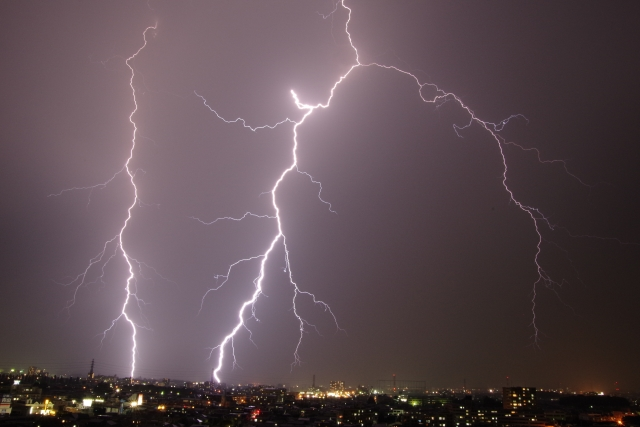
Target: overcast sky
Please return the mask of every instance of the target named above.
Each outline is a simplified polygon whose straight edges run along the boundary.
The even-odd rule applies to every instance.
[[[637,354],[640,348],[640,232],[638,127],[640,7],[636,1],[437,1],[368,1],[345,1],[353,9],[349,30],[362,62],[394,66],[459,97],[482,120],[495,123],[519,113],[500,133],[508,169],[506,182],[518,201],[545,214],[554,230],[538,222],[543,238],[538,262],[558,285],[538,284],[536,228],[532,219],[511,200],[503,185],[501,147],[478,123],[455,134],[454,125],[467,125],[470,116],[454,102],[422,103],[415,80],[397,71],[373,67],[356,68],[336,89],[329,109],[315,110],[298,129],[298,167],[323,184],[320,202],[317,185],[304,175],[290,172],[276,191],[293,277],[299,287],[329,304],[343,332],[338,330],[330,314],[301,296],[297,311],[310,323],[299,350],[301,365],[290,368],[299,334],[281,239],[269,256],[253,321],[234,340],[237,367],[226,360],[220,374],[223,381],[310,385],[314,373],[319,385],[334,380],[374,385],[381,379],[424,380],[431,387],[493,387],[511,385],[601,390],[640,388]],[[55,373],[86,374],[94,357],[97,373],[128,376],[131,362],[131,327],[122,319],[102,338],[124,303],[127,267],[120,249],[108,243],[104,262],[92,266],[83,286],[68,285],[122,228],[134,196],[131,182],[120,172],[105,188],[59,192],[74,187],[90,187],[108,180],[124,167],[132,146],[134,102],[126,60],[142,47],[147,26],[147,46],[129,62],[135,71],[137,139],[131,162],[139,197],[123,235],[124,249],[136,261],[137,294],[144,303],[127,305],[127,312],[139,325],[136,376],[208,380],[217,361],[208,354],[235,325],[240,304],[251,297],[260,260],[240,264],[224,287],[201,298],[237,260],[263,254],[278,231],[274,220],[266,218],[199,223],[246,214],[275,215],[269,192],[282,172],[292,164],[293,124],[255,131],[219,120],[193,91],[226,119],[244,118],[251,127],[303,118],[289,91],[294,90],[304,104],[327,102],[332,85],[357,62],[345,30],[347,11],[332,1],[170,2],[153,0],[109,2],[0,2],[1,97],[0,142],[2,338],[0,342],[0,368],[39,366]]]

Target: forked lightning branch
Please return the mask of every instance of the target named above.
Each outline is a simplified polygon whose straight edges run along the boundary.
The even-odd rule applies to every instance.
[[[541,163],[561,162],[566,172],[566,165],[562,160],[542,161],[537,150],[523,147],[502,137],[500,133],[510,120],[524,117],[516,114],[497,123],[482,120],[455,94],[441,89],[433,83],[421,81],[415,74],[392,65],[361,61],[358,49],[349,28],[353,12],[345,0],[338,1],[332,14],[345,14],[346,20],[343,30],[352,52],[352,63],[344,74],[337,77],[333,85],[327,88],[326,102],[313,105],[304,103],[305,88],[292,88],[291,93],[292,101],[301,113],[297,118],[284,118],[276,123],[255,125],[249,124],[242,118],[224,119],[224,101],[208,100],[195,91],[195,96],[200,97],[205,107],[214,114],[217,120],[222,120],[230,126],[241,126],[249,132],[268,132],[280,126],[291,126],[291,146],[288,165],[279,175],[269,191],[272,209],[269,214],[249,212],[240,217],[224,217],[208,222],[195,218],[206,226],[221,226],[228,221],[242,221],[247,218],[259,218],[275,229],[273,236],[263,251],[235,261],[218,278],[222,280],[203,295],[200,305],[202,311],[205,299],[213,297],[216,291],[226,284],[238,266],[248,263],[259,263],[259,274],[253,279],[254,289],[237,308],[237,321],[224,336],[212,343],[209,354],[214,363],[214,376],[216,381],[221,382],[221,372],[224,368],[236,366],[234,341],[242,330],[250,331],[246,321],[255,316],[255,307],[262,293],[268,264],[274,256],[276,248],[282,248],[288,279],[293,291],[291,307],[297,321],[299,332],[296,345],[292,350],[291,369],[301,362],[299,353],[305,332],[315,330],[315,326],[307,320],[299,310],[300,303],[304,298],[321,307],[332,320],[337,330],[341,330],[338,319],[328,304],[295,280],[295,266],[291,265],[287,237],[284,232],[280,207],[277,202],[277,193],[284,190],[281,185],[288,174],[302,174],[318,187],[318,198],[333,212],[330,201],[322,199],[322,187],[320,182],[298,167],[299,130],[316,110],[331,108],[332,99],[345,80],[357,78],[355,69],[379,68],[404,76],[407,85],[412,85],[425,103],[438,106],[447,102],[455,104],[469,118],[464,123],[454,124],[453,131],[460,136],[470,126],[480,126],[495,142],[495,155],[502,159],[502,186],[513,204],[529,219],[537,237],[533,243],[535,251],[530,263],[537,272],[537,279],[532,283],[531,322],[533,341],[537,344],[539,331],[536,321],[536,293],[540,286],[553,287],[561,285],[546,270],[540,259],[544,239],[542,233],[555,231],[547,217],[537,207],[523,204],[508,185],[509,168],[505,152],[506,145],[514,146],[524,151],[535,150]],[[132,132],[130,150],[122,168],[107,181],[90,187],[77,187],[62,191],[56,195],[72,190],[104,188],[119,174],[126,173],[133,193],[130,204],[125,207],[127,216],[117,234],[105,242],[97,255],[90,260],[85,270],[68,284],[73,285],[74,293],[66,308],[71,310],[80,288],[88,284],[87,276],[90,270],[97,269],[104,275],[104,266],[111,260],[117,257],[123,258],[128,268],[126,281],[122,285],[122,305],[116,308],[116,315],[103,333],[104,337],[120,321],[126,322],[131,330],[131,377],[135,374],[138,347],[136,341],[139,326],[131,319],[131,310],[141,310],[144,303],[136,294],[136,268],[140,263],[128,254],[126,232],[139,200],[136,182],[136,172],[129,167],[135,153],[138,128],[135,119],[138,107],[134,82],[136,74],[131,63],[148,44],[147,36],[149,31],[155,30],[157,26],[145,28],[142,34],[144,43],[136,52],[124,61],[132,73],[129,82],[134,107],[129,116]],[[435,95],[429,98],[425,96],[426,91]]]

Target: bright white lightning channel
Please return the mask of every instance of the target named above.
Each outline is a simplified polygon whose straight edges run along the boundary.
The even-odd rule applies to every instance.
[[[337,329],[341,330],[336,317],[328,304],[316,298],[314,294],[301,290],[293,278],[286,238],[282,228],[280,209],[276,202],[276,191],[288,173],[293,171],[303,174],[319,187],[318,197],[333,212],[330,204],[321,198],[321,192],[322,188],[319,182],[314,180],[311,175],[298,169],[297,154],[297,129],[313,111],[317,107],[307,106],[299,103],[296,94],[292,91],[293,96],[299,108],[307,111],[299,121],[295,121],[288,118],[273,125],[267,125],[255,127],[248,126],[244,119],[226,120],[210,107],[202,96],[196,93],[207,107],[220,119],[228,123],[242,123],[243,127],[255,132],[260,129],[273,129],[278,126],[287,123],[293,123],[293,138],[292,161],[291,165],[283,171],[270,191],[272,203],[275,212],[274,216],[264,215],[258,215],[248,212],[240,218],[225,217],[206,222],[197,218],[193,218],[205,224],[210,225],[222,220],[229,220],[240,221],[248,217],[268,218],[275,220],[277,227],[277,233],[264,253],[251,257],[241,259],[231,264],[225,275],[215,276],[224,278],[223,282],[215,288],[208,290],[204,295],[201,302],[201,310],[207,295],[212,291],[218,290],[227,283],[233,268],[242,263],[260,259],[260,267],[259,274],[254,280],[255,289],[250,298],[241,305],[238,314],[238,322],[219,344],[211,349],[211,355],[218,349],[218,363],[213,373],[215,380],[220,383],[219,373],[223,366],[226,345],[230,345],[232,349],[233,367],[237,365],[233,340],[237,332],[243,328],[251,333],[245,322],[245,310],[251,306],[251,317],[255,318],[255,304],[262,293],[262,286],[265,275],[265,266],[271,253],[278,243],[281,242],[285,255],[285,267],[290,283],[293,287],[292,310],[299,323],[299,337],[293,353],[292,367],[301,362],[298,352],[305,332],[305,327],[315,328],[315,326],[307,321],[299,314],[296,303],[300,296],[310,297],[314,304],[322,306],[331,316]]]
[[[267,218],[274,219],[277,225],[277,232],[265,252],[251,257],[238,260],[231,265],[225,275],[217,276],[224,279],[220,285],[207,291],[202,299],[201,308],[205,298],[210,292],[221,288],[228,280],[233,268],[242,263],[260,259],[260,270],[258,276],[254,279],[255,289],[248,300],[241,305],[238,312],[238,321],[228,334],[211,351],[211,356],[216,349],[218,356],[214,374],[216,381],[220,381],[219,375],[225,359],[225,349],[230,345],[232,356],[232,365],[236,367],[235,352],[233,345],[234,336],[243,328],[250,332],[245,322],[245,312],[251,306],[251,316],[255,318],[255,305],[262,292],[262,286],[265,275],[265,266],[274,248],[281,243],[284,249],[286,269],[290,282],[294,288],[293,311],[298,320],[300,328],[300,336],[293,353],[292,367],[300,362],[299,351],[306,326],[311,326],[298,312],[296,306],[297,298],[302,295],[311,297],[315,303],[320,304],[330,313],[338,329],[338,323],[334,314],[326,303],[320,301],[311,293],[302,291],[293,279],[286,239],[282,227],[279,207],[276,202],[276,192],[288,173],[297,172],[305,175],[320,187],[318,196],[323,203],[329,204],[321,198],[322,186],[308,174],[298,169],[297,149],[298,145],[298,129],[315,110],[328,108],[338,87],[356,68],[376,67],[402,74],[413,81],[423,102],[439,106],[447,102],[453,102],[468,114],[469,121],[463,125],[453,125],[455,133],[461,137],[461,132],[475,124],[481,126],[495,141],[497,150],[502,160],[502,185],[514,205],[530,218],[537,236],[536,251],[532,261],[538,277],[533,283],[531,302],[531,323],[533,342],[537,345],[539,337],[539,330],[536,320],[536,299],[538,287],[542,285],[551,288],[562,285],[562,281],[555,281],[540,263],[543,241],[542,226],[552,230],[556,228],[538,208],[521,203],[507,184],[508,167],[504,148],[508,145],[514,146],[523,151],[535,151],[539,162],[547,164],[560,163],[567,174],[583,185],[587,185],[576,176],[568,171],[566,162],[562,160],[543,160],[536,148],[526,148],[513,142],[506,141],[499,133],[513,119],[527,119],[518,113],[496,123],[489,122],[479,118],[456,94],[444,91],[432,83],[424,83],[413,73],[394,66],[375,63],[362,63],[357,48],[353,42],[349,27],[351,20],[352,9],[345,4],[345,0],[341,0],[336,3],[336,8],[328,15],[321,17],[326,18],[342,9],[348,14],[344,30],[356,60],[346,72],[338,78],[331,88],[326,102],[312,105],[302,103],[296,93],[292,89],[291,94],[296,105],[304,114],[298,121],[287,118],[273,125],[249,126],[243,118],[229,120],[224,118],[210,106],[205,98],[197,93],[206,107],[220,119],[229,124],[239,123],[245,128],[255,132],[259,130],[272,129],[287,123],[293,124],[292,151],[292,163],[281,174],[270,191],[274,214]],[[256,215],[248,212],[241,218],[220,218],[208,223],[198,220],[203,223],[210,224],[223,220],[240,220]],[[431,89],[435,95],[431,98],[426,98],[423,93],[424,88]]]
[[[90,190],[90,196],[94,189],[103,189],[124,171],[127,175],[133,191],[133,196],[130,204],[127,209],[127,216],[117,234],[105,242],[101,251],[90,260],[85,270],[64,285],[75,286],[72,299],[68,301],[64,309],[68,311],[74,305],[80,288],[96,281],[102,281],[105,274],[105,268],[108,263],[119,255],[121,255],[127,266],[128,275],[124,286],[125,296],[119,314],[113,318],[109,327],[101,333],[103,342],[106,336],[116,325],[118,321],[123,320],[131,326],[131,364],[130,375],[133,380],[136,366],[137,343],[136,339],[138,328],[149,329],[143,325],[137,324],[130,316],[127,310],[130,304],[135,304],[140,310],[145,303],[137,294],[136,269],[140,271],[145,264],[135,259],[127,252],[124,237],[125,231],[132,217],[132,210],[141,203],[135,181],[136,171],[131,169],[130,165],[133,158],[137,140],[138,128],[134,120],[134,116],[138,110],[137,93],[134,85],[135,71],[131,63],[147,45],[147,32],[157,29],[157,24],[145,29],[142,34],[144,42],[138,50],[124,61],[131,73],[129,81],[134,107],[129,116],[129,121],[133,127],[130,150],[123,167],[103,183],[85,187],[75,187],[63,190],[49,196],[58,196],[70,191],[79,190]],[[89,281],[87,276],[91,270],[99,266],[102,273],[94,281]]]

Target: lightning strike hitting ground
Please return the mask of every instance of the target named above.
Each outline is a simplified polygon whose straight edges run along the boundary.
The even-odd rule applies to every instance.
[[[75,303],[78,291],[84,286],[104,278],[106,265],[119,254],[126,263],[128,275],[124,286],[125,296],[119,314],[113,318],[109,327],[101,333],[103,342],[107,334],[114,329],[119,320],[124,320],[131,328],[131,364],[130,377],[134,377],[136,363],[137,343],[136,339],[138,328],[149,329],[143,325],[137,324],[130,316],[127,310],[133,302],[140,310],[145,303],[137,294],[136,275],[134,265],[140,270],[144,264],[134,258],[127,252],[124,239],[125,231],[132,217],[132,210],[141,203],[139,198],[138,191],[135,181],[136,171],[132,170],[130,166],[136,146],[138,129],[133,117],[138,110],[136,91],[134,86],[135,72],[131,63],[147,45],[147,31],[156,29],[157,25],[146,27],[143,33],[144,44],[132,55],[124,60],[131,73],[129,81],[134,107],[129,116],[129,121],[133,128],[130,150],[123,167],[105,182],[96,185],[85,187],[75,187],[63,190],[49,196],[59,196],[68,191],[81,190],[89,190],[89,204],[92,192],[97,189],[103,189],[113,181],[120,173],[126,172],[133,191],[133,197],[126,211],[127,216],[117,234],[105,242],[101,251],[91,259],[84,271],[64,285],[75,285],[73,297],[65,306],[67,313]],[[101,273],[97,280],[88,281],[87,276],[91,269],[101,265]]]
[[[566,162],[562,160],[544,160],[537,148],[527,148],[513,142],[507,141],[499,134],[511,120],[527,120],[523,115],[515,114],[497,123],[481,120],[456,94],[442,90],[435,84],[422,82],[415,74],[392,65],[361,61],[360,56],[349,29],[351,21],[352,9],[342,0],[335,2],[335,8],[327,15],[320,14],[322,19],[333,18],[334,14],[346,13],[346,20],[343,31],[347,38],[354,57],[352,64],[331,86],[325,102],[313,105],[302,102],[298,94],[291,89],[292,100],[302,115],[298,119],[286,118],[274,124],[251,126],[242,118],[228,120],[211,107],[208,101],[201,95],[194,91],[208,109],[219,119],[230,125],[239,125],[252,132],[266,132],[281,126],[292,126],[291,162],[279,175],[269,191],[273,212],[269,214],[259,214],[248,212],[238,217],[227,216],[208,221],[191,217],[206,226],[214,226],[225,221],[261,220],[269,222],[275,226],[273,236],[264,250],[231,263],[225,273],[214,277],[221,282],[206,291],[199,302],[201,312],[207,297],[227,284],[236,267],[246,263],[259,263],[259,272],[253,280],[254,290],[238,308],[237,321],[231,329],[210,351],[209,357],[213,357],[217,350],[217,360],[213,373],[215,380],[221,382],[220,373],[226,362],[225,354],[230,351],[231,367],[238,366],[233,342],[240,330],[247,330],[251,341],[251,332],[246,320],[256,319],[256,304],[263,293],[266,266],[276,247],[284,250],[284,268],[293,291],[291,306],[298,323],[299,335],[293,350],[292,368],[302,362],[299,353],[305,332],[317,328],[300,313],[299,306],[301,299],[307,299],[328,313],[338,331],[342,331],[336,316],[329,305],[310,292],[302,289],[294,279],[287,240],[283,227],[280,207],[277,202],[277,194],[285,178],[293,172],[306,176],[318,189],[317,197],[331,212],[335,213],[330,203],[322,198],[322,185],[309,174],[298,167],[298,130],[316,110],[329,108],[335,94],[342,82],[353,75],[356,69],[378,68],[402,75],[415,87],[422,101],[437,108],[448,102],[455,104],[467,114],[468,121],[461,125],[453,124],[453,131],[462,138],[464,131],[472,126],[479,126],[491,136],[502,163],[502,185],[512,203],[523,213],[529,217],[537,236],[531,266],[537,271],[537,279],[532,283],[531,306],[531,323],[533,342],[537,345],[539,337],[536,315],[536,301],[538,289],[543,286],[553,289],[562,285],[563,280],[555,280],[544,267],[540,259],[544,241],[543,232],[559,230],[540,209],[523,203],[518,199],[508,184],[509,169],[505,149],[508,145],[524,152],[533,152],[541,164],[559,164],[568,175],[583,185],[590,186],[568,170]],[[131,168],[138,137],[138,129],[134,117],[138,109],[137,91],[134,86],[135,71],[131,63],[146,47],[148,31],[157,29],[157,25],[146,27],[142,34],[144,43],[134,54],[124,60],[131,73],[129,81],[134,107],[128,117],[132,127],[131,147],[123,166],[106,181],[93,186],[68,188],[50,196],[60,196],[68,191],[89,190],[89,204],[94,190],[103,189],[119,176],[126,172],[133,193],[131,201],[126,210],[127,215],[117,233],[104,242],[101,251],[91,259],[84,270],[65,284],[74,287],[73,296],[64,307],[68,312],[76,302],[77,295],[81,288],[104,278],[106,264],[121,256],[127,267],[127,276],[123,288],[125,294],[119,313],[102,333],[103,340],[119,321],[125,321],[131,328],[131,377],[133,378],[136,366],[138,328],[146,328],[131,317],[131,304],[136,306],[139,311],[146,303],[137,295],[137,277],[141,275],[141,269],[148,266],[134,258],[127,252],[125,234],[135,207],[141,204],[136,183],[136,171]],[[97,269],[100,273],[97,279],[89,280],[89,273]],[[431,98],[424,96],[425,89],[434,94]],[[571,237],[595,237],[591,236],[574,236],[564,229]],[[609,238],[623,244],[628,244],[617,239]]]
[[[313,105],[302,103],[297,95],[292,89],[291,94],[296,105],[304,113],[301,119],[295,120],[287,118],[273,125],[249,126],[243,118],[227,120],[209,105],[204,97],[194,92],[203,102],[205,106],[221,120],[229,124],[239,123],[245,128],[254,132],[266,129],[273,129],[280,125],[289,123],[293,124],[292,152],[292,164],[281,173],[270,192],[274,211],[274,216],[247,213],[241,218],[219,218],[209,222],[194,218],[203,223],[209,225],[224,220],[240,221],[250,216],[254,217],[274,219],[277,225],[277,232],[266,250],[261,254],[238,260],[231,265],[225,275],[215,276],[224,279],[220,285],[207,291],[201,302],[201,310],[208,293],[219,289],[227,283],[234,267],[246,262],[260,260],[259,274],[254,280],[255,289],[249,298],[239,307],[237,323],[218,345],[211,349],[211,355],[216,349],[218,353],[217,365],[214,370],[215,381],[220,381],[219,373],[223,367],[226,346],[231,345],[232,367],[237,365],[233,340],[237,333],[243,328],[252,334],[246,324],[245,312],[251,306],[251,317],[255,318],[255,305],[262,292],[262,286],[265,275],[265,266],[275,246],[281,244],[284,250],[286,270],[291,284],[294,290],[292,309],[299,323],[300,336],[294,350],[292,367],[301,362],[299,352],[306,326],[313,327],[297,312],[296,301],[302,295],[312,298],[314,303],[322,305],[330,314],[339,330],[337,319],[327,304],[316,299],[315,295],[301,290],[294,280],[289,258],[289,252],[282,226],[279,207],[276,202],[276,194],[281,183],[290,172],[296,172],[308,176],[311,181],[319,186],[318,196],[323,203],[329,204],[320,197],[322,189],[321,185],[305,172],[298,169],[297,149],[298,145],[298,129],[315,110],[328,108],[339,85],[358,68],[376,67],[402,74],[413,81],[423,102],[433,104],[438,107],[447,102],[454,102],[470,117],[465,125],[452,125],[456,134],[461,137],[464,130],[475,124],[480,126],[491,135],[502,161],[502,184],[512,203],[530,218],[537,237],[536,248],[532,263],[537,272],[537,279],[532,285],[531,308],[531,327],[533,331],[532,337],[534,344],[538,345],[539,333],[536,318],[536,301],[538,288],[542,285],[552,289],[564,282],[554,280],[543,266],[540,260],[543,242],[542,228],[555,229],[547,217],[538,208],[524,204],[515,195],[508,184],[508,165],[504,149],[507,145],[514,146],[523,151],[534,151],[539,162],[545,164],[560,164],[566,173],[581,184],[589,186],[569,171],[564,160],[543,160],[539,151],[535,148],[526,148],[513,142],[507,141],[499,134],[512,119],[528,119],[517,113],[497,123],[482,120],[454,93],[444,91],[432,83],[424,83],[415,75],[398,67],[376,63],[362,63],[349,30],[352,10],[341,0],[330,14],[321,16],[325,19],[338,12],[339,7],[348,14],[344,30],[355,57],[354,63],[344,74],[340,76],[331,88],[326,102]],[[431,98],[426,98],[423,94],[423,88],[430,88],[436,94]]]

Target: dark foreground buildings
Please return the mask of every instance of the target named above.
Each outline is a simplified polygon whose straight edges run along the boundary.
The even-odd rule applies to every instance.
[[[517,387],[505,387],[501,394],[495,391],[473,392],[445,390],[431,393],[396,390],[384,395],[362,386],[351,390],[338,381],[332,383],[329,389],[314,386],[306,391],[291,391],[282,387],[260,386],[229,387],[210,383],[178,383],[168,380],[136,380],[97,376],[79,379],[34,374],[19,376],[0,374],[0,427],[183,427],[206,426],[235,427],[248,426],[271,427],[381,427],[385,426],[446,427],[542,427],[546,426],[607,427],[640,427],[639,406],[634,396],[622,397],[587,394],[572,394]]]

